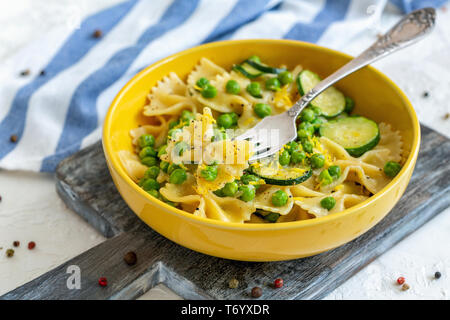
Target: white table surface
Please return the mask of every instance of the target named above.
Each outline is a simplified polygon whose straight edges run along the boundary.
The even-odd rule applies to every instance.
[[[48,174],[0,171],[0,249],[0,295],[5,293],[27,282],[103,241],[104,237],[64,205],[55,192],[54,177]],[[450,299],[450,209],[448,209],[366,267],[329,295],[326,299]],[[439,10],[437,30],[427,40],[374,65],[384,72],[404,90],[414,105],[421,121],[450,137],[450,121],[443,118],[450,108],[450,13]],[[0,59],[7,58],[19,50],[31,40],[38,37],[52,28],[64,24],[68,18],[81,18],[104,7],[121,1],[118,0],[18,0],[0,2]],[[159,285],[143,295],[142,299],[180,299],[177,295],[163,285]],[[6,258],[5,251],[18,239],[21,243],[13,258]],[[404,276],[411,287],[408,291],[401,291],[395,280],[398,276]],[[37,247],[31,251],[26,248],[28,241],[36,241]],[[432,279],[435,271],[442,272],[442,278],[438,280]],[[355,55],[357,49],[350,46],[346,51]],[[421,97],[424,91],[431,92],[428,98]],[[368,44],[373,39],[367,39]]]

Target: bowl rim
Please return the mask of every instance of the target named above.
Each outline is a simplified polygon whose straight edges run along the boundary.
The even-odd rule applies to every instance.
[[[418,154],[420,143],[420,125],[414,109],[411,103],[403,91],[390,79],[383,73],[370,65],[366,67],[373,71],[384,80],[388,86],[392,87],[399,95],[403,101],[412,120],[413,138],[411,149],[409,154],[401,170],[393,180],[381,190],[361,203],[339,212],[325,216],[311,219],[269,224],[265,223],[245,223],[229,222],[196,216],[180,209],[175,208],[151,196],[138,186],[128,175],[121,164],[118,156],[111,155],[112,151],[111,139],[108,133],[113,122],[112,117],[114,111],[120,104],[121,99],[128,90],[143,77],[156,68],[170,61],[180,58],[184,55],[207,48],[220,47],[224,45],[262,43],[274,44],[275,45],[280,43],[312,48],[330,52],[331,54],[340,56],[351,60],[352,56],[339,51],[303,41],[280,39],[245,39],[243,40],[228,40],[209,43],[197,46],[178,52],[160,60],[146,67],[130,79],[121,89],[113,100],[106,114],[103,127],[102,140],[103,149],[108,163],[125,182],[135,191],[157,207],[163,207],[165,212],[178,216],[191,222],[198,223],[222,229],[228,229],[252,231],[262,231],[290,229],[315,225],[333,221],[351,214],[372,204],[395,187],[407,172],[412,171]]]

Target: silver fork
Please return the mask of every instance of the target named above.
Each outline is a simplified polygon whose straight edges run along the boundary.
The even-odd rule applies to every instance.
[[[359,55],[315,86],[314,88],[303,96],[288,110],[283,113],[273,116],[266,117],[251,129],[235,138],[237,140],[248,140],[252,142],[254,146],[254,155],[250,160],[256,160],[270,156],[276,153],[287,143],[297,138],[296,119],[300,112],[316,97],[327,88],[348,75],[375,61],[414,43],[430,33],[434,26],[436,14],[434,8],[425,8],[414,11],[404,17],[392,28],[383,36],[378,39],[375,43]],[[267,133],[276,130],[278,135],[277,139],[271,139]]]

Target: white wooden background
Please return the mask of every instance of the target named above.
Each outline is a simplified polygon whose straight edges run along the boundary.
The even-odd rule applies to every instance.
[[[56,194],[53,175],[21,172],[10,172],[0,171],[0,249],[0,295],[14,289],[103,241],[103,237],[63,204]],[[450,208],[365,268],[328,296],[327,299],[450,299]],[[444,134],[450,137],[450,120],[445,120],[444,115],[450,111],[450,12],[439,9],[437,30],[427,40],[374,65],[394,80],[406,93],[413,103],[421,121]],[[15,0],[17,1],[0,1],[0,59],[5,59],[14,54],[32,40],[53,28],[64,25],[68,18],[82,18],[98,10],[116,3],[121,0]],[[142,299],[178,299],[176,295],[162,284],[143,295]],[[394,281],[400,275],[404,276],[411,287],[410,291],[402,292]],[[13,258],[6,258],[5,251],[18,239],[21,243]],[[360,46],[337,48],[355,55],[361,50]],[[393,18],[388,16],[382,22],[383,30],[393,23]],[[27,242],[33,240],[37,245],[34,251],[29,251],[26,247]],[[440,271],[443,275],[440,280],[433,280],[434,271]],[[426,99],[421,96],[427,90],[431,95]],[[367,46],[374,38],[366,37]]]

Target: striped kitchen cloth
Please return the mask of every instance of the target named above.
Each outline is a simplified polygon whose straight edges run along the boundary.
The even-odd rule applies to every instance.
[[[115,95],[126,82],[145,66],[178,51],[207,42],[229,39],[260,38],[285,38],[307,41],[355,54],[375,40],[378,33],[391,26],[382,24],[384,15],[394,16],[393,23],[404,13],[425,6],[442,6],[446,1],[439,0],[265,0],[181,0],[141,1],[134,0],[124,2],[95,14],[85,19],[78,28],[55,30],[32,44],[0,66],[0,168],[52,172],[62,159],[100,139],[102,122],[108,107]],[[30,69],[32,74],[21,76],[20,71]]]

